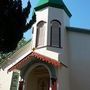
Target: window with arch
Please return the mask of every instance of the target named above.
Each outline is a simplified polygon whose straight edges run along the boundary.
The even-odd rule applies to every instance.
[[[40,21],[37,25],[37,29],[36,42],[36,47],[40,47],[44,46],[45,36],[45,23],[47,22],[43,21]]]
[[[50,45],[54,47],[61,47],[61,24],[58,20],[55,20],[51,21],[51,40]]]

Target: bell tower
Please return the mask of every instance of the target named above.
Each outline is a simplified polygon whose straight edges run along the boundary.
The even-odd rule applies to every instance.
[[[63,44],[62,42],[64,37],[63,33],[64,35],[65,31],[64,33],[65,30],[64,30],[66,26],[69,26],[69,20],[71,16],[71,14],[65,5],[62,0],[39,0],[39,1],[35,8],[36,14],[36,22],[33,26],[33,47],[38,48],[49,47],[47,46],[52,47],[61,48]]]
[[[62,68],[60,67],[57,68],[53,66],[54,68],[57,72],[53,77],[51,76],[53,82],[53,79],[55,79],[55,83],[59,85],[58,87],[56,86],[54,86],[58,88],[59,89],[52,89],[55,90],[70,90],[69,87],[69,72],[67,68],[65,68],[69,66],[68,62],[69,64],[68,57],[68,51],[67,53],[68,49],[67,32],[66,27],[70,25],[70,20],[71,14],[65,5],[63,1],[64,0],[39,0],[39,1],[36,7],[35,6],[36,16],[36,22],[33,26],[32,29],[33,27],[33,35],[32,42],[33,40],[32,47],[33,48],[35,48],[35,51],[34,52],[38,53],[44,56],[48,57],[53,60],[58,61],[60,63],[61,63]],[[55,63],[53,62],[52,62],[50,63]],[[56,80],[57,78],[57,82]]]

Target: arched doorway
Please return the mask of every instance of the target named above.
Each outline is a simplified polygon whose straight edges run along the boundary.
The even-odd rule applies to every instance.
[[[31,70],[31,71],[28,75],[26,82],[26,89],[24,90],[49,90],[50,82],[50,75],[48,69],[42,65],[39,65],[37,66]]]
[[[25,57],[25,58],[9,69],[8,71],[14,70],[15,69],[20,70],[20,76],[21,80],[19,82],[19,90],[57,90],[57,84],[58,86],[57,82],[58,78],[57,80],[57,67],[61,65],[60,64],[59,62],[47,57],[46,57],[43,55],[37,54],[39,53],[31,52],[33,53],[29,53],[31,54]]]

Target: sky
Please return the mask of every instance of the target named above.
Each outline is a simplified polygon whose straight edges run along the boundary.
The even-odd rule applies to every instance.
[[[90,0],[63,0],[65,4],[69,10],[71,12],[72,16],[70,19],[70,26],[72,27],[76,27],[81,28],[90,29]],[[31,38],[32,37],[31,32],[31,30],[27,30],[29,31],[24,34],[24,35],[26,39],[27,40]],[[29,0],[31,1],[32,9],[30,10],[34,10],[33,9],[39,0]],[[23,7],[25,7],[28,0],[23,0]],[[31,16],[32,15],[30,15],[29,20]]]

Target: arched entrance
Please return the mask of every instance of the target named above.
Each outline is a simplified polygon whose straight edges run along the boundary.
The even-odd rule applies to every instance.
[[[15,69],[20,70],[20,76],[21,80],[19,82],[19,90],[57,90],[57,67],[61,66],[60,65],[60,62],[59,62],[55,60],[40,54],[33,52],[32,52],[19,62],[17,63],[7,71],[11,71]]]
[[[31,71],[28,75],[26,82],[26,90],[49,90],[50,82],[50,77],[49,72],[46,67],[42,66],[44,65],[41,65],[37,66],[31,70]]]

